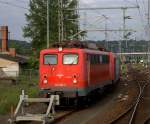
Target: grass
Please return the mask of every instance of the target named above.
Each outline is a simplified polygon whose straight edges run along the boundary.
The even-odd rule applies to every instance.
[[[136,69],[143,69],[143,64],[134,64],[132,67]]]
[[[1,114],[6,114],[10,113],[11,109],[11,107],[15,108],[19,100],[19,96],[20,96],[22,90],[25,90],[26,94],[27,94],[31,97],[33,97],[37,95],[39,91],[37,86],[38,84],[37,85],[38,82],[35,83],[37,84],[33,85],[29,85],[32,83],[27,81],[29,80],[22,79],[21,80],[20,79],[16,85],[15,85],[7,81],[0,81],[0,114],[3,115]],[[39,79],[36,78],[32,78],[37,81]]]
[[[126,78],[127,70],[127,65],[126,64],[122,64],[121,67],[121,73],[123,78]]]

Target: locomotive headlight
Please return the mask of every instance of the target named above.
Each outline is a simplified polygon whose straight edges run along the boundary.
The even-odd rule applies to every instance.
[[[48,82],[48,80],[44,79],[43,82],[45,84],[49,83]]]
[[[76,84],[78,82],[77,79],[73,79],[73,83]]]

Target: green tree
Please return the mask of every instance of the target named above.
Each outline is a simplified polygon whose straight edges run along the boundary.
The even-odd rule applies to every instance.
[[[31,39],[32,47],[37,49],[36,50],[36,51],[40,51],[41,49],[46,48],[46,40],[47,32],[46,34],[47,28],[46,30],[47,24],[47,19],[46,21],[47,11],[47,0],[30,0],[29,7],[29,13],[26,14],[27,23],[25,27],[23,29],[24,33],[24,37],[30,38]],[[67,0],[63,0],[63,9],[62,9],[64,17],[64,35],[66,40],[68,40],[70,36],[71,36],[78,32],[79,28],[78,20],[77,19],[79,15],[78,14],[75,10],[70,11],[66,11],[67,8],[71,8],[74,9],[77,5],[77,0],[71,0],[73,1]],[[58,28],[58,10],[59,12],[58,0],[50,0],[50,11],[49,9],[50,15],[50,43],[57,42],[58,42]],[[72,20],[70,22],[70,19],[74,19]]]

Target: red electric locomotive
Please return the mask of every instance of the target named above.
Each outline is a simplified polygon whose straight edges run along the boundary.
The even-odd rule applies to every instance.
[[[96,50],[84,48],[64,48],[61,47],[57,48],[53,48],[42,50],[40,53],[40,81],[39,86],[42,91],[46,94],[59,94],[63,97],[71,98],[75,98],[85,96],[87,96],[94,91],[99,90],[105,86],[114,83],[119,79],[120,75],[120,70],[119,59],[111,52]]]

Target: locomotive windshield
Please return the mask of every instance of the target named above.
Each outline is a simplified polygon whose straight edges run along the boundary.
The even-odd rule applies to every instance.
[[[57,55],[47,54],[48,55],[44,55],[44,64],[48,65],[49,64],[53,65],[56,64],[57,64]]]
[[[63,64],[73,64],[74,65],[78,63],[78,55],[76,54],[65,54],[63,57]]]

